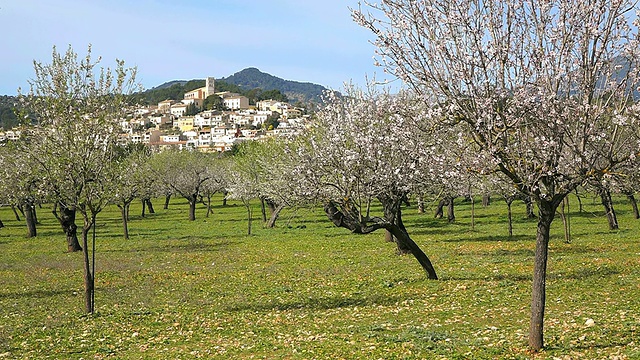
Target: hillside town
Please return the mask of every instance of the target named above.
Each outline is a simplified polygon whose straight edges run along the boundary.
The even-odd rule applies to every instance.
[[[250,105],[248,97],[227,91],[216,93],[214,77],[207,77],[205,86],[185,93],[182,100],[164,100],[155,105],[140,106],[132,109],[128,117],[120,121],[121,131],[118,141],[123,145],[134,143],[142,143],[157,151],[168,149],[191,149],[203,152],[221,152],[231,150],[234,145],[240,142],[296,133],[305,127],[309,119],[304,110],[282,101],[270,100],[257,101],[255,105]],[[0,143],[18,140],[21,132],[18,127],[0,133]],[[219,97],[223,110],[204,110],[205,100],[213,95]]]

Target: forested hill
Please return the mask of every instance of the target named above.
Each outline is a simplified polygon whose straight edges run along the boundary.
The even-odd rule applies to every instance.
[[[13,96],[2,95],[0,98],[0,128],[9,129],[18,124],[18,120],[15,111],[17,104],[17,98]]]
[[[319,103],[323,92],[327,90],[324,86],[307,82],[300,82],[287,80],[262,72],[256,68],[248,68],[220,80],[227,83],[237,85],[246,90],[256,88],[260,88],[264,90],[278,90],[284,94],[293,101],[313,101]]]
[[[288,101],[292,103],[301,102],[306,103],[311,102],[320,103],[322,93],[326,90],[324,86],[312,83],[287,80],[262,72],[255,68],[247,68],[230,76],[216,80],[215,87],[217,92],[228,91],[242,94],[248,97],[253,104],[257,100],[272,98],[276,100]],[[151,104],[168,99],[178,100],[183,98],[183,93],[205,86],[205,79],[196,79],[192,80],[175,80],[164,83],[156,87],[139,94],[140,98],[145,102]]]

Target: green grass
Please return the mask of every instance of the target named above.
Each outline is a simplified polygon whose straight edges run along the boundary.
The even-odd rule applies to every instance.
[[[264,229],[256,218],[253,236],[246,236],[246,212],[240,204],[214,207],[214,215],[204,218],[204,207],[199,207],[196,222],[187,221],[187,202],[175,198],[166,211],[157,200],[155,213],[141,219],[139,204],[131,209],[130,240],[123,240],[117,207],[110,208],[98,216],[97,237],[96,314],[84,315],[81,253],[67,254],[64,237],[48,206],[39,211],[39,237],[26,239],[26,225],[15,220],[9,208],[0,208],[0,216],[6,227],[0,230],[0,359],[83,358],[153,359],[230,358],[307,359],[343,358],[348,359],[524,359],[531,358],[640,359],[640,221],[633,219],[627,202],[616,202],[621,231],[609,231],[600,206],[588,199],[582,214],[572,202],[572,244],[564,243],[560,217],[554,221],[550,248],[545,325],[546,349],[535,356],[527,351],[530,291],[536,221],[524,219],[521,203],[514,208],[514,237],[507,237],[506,206],[497,199],[486,209],[476,205],[475,229],[471,229],[470,204],[457,202],[457,221],[451,224],[409,207],[405,212],[405,224],[415,240],[429,256],[442,280],[430,282],[412,256],[395,256],[393,244],[385,243],[381,232],[359,237],[332,225],[318,208],[284,213],[276,229]],[[584,324],[593,318],[594,326]]]

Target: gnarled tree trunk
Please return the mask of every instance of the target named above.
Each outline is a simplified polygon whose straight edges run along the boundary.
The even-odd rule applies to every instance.
[[[83,250],[78,241],[77,234],[77,225],[75,224],[76,214],[76,209],[67,207],[59,202],[54,205],[53,212],[54,215],[59,222],[62,228],[65,233],[68,247],[68,252],[74,252]],[[60,212],[56,211],[59,207]]]
[[[35,206],[32,201],[28,200],[23,205],[25,216],[26,223],[28,230],[28,236],[29,238],[37,236],[37,226],[36,228],[37,219],[35,213]]]
[[[278,218],[281,211],[285,208],[285,204],[276,204],[274,201],[267,199],[266,202],[270,212],[270,217],[266,225],[267,228],[271,228],[275,227],[275,224]]]
[[[640,219],[640,213],[638,207],[637,202],[633,193],[634,192],[627,192],[626,195],[631,204],[635,219]]]
[[[616,230],[619,228],[618,224],[617,219],[613,205],[611,195],[609,189],[604,187],[600,187],[598,191],[601,199],[602,204],[605,210],[608,222],[609,228],[611,230]]]
[[[155,214],[155,209],[154,211],[153,205],[150,198],[147,198],[143,201],[145,201],[148,209],[149,214]]]
[[[167,210],[169,206],[171,195],[172,194],[166,194],[165,196],[165,200],[164,204],[163,209]]]
[[[429,279],[438,279],[437,275],[429,259],[416,243],[412,240],[406,231],[396,224],[389,223],[386,219],[374,218],[372,225],[365,222],[361,222],[361,217],[356,208],[348,206],[341,206],[343,212],[338,208],[336,203],[331,201],[324,205],[325,212],[330,220],[337,226],[346,228],[350,230],[354,233],[363,234],[367,234],[379,229],[383,229],[387,230],[401,243],[403,247],[409,248],[414,256],[418,261],[427,274]]]
[[[189,204],[189,219],[190,221],[194,221],[196,220],[195,209],[196,211],[197,197],[197,193],[192,195],[188,198]]]

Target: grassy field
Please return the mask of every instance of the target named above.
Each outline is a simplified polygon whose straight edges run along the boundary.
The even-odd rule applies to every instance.
[[[81,253],[67,253],[63,234],[47,207],[39,211],[39,237],[27,239],[25,222],[17,222],[8,208],[0,208],[5,228],[0,229],[0,359],[84,358],[153,359],[189,359],[194,358],[341,359],[640,359],[640,220],[633,219],[627,202],[616,202],[621,231],[609,231],[600,206],[588,198],[581,214],[576,203],[572,203],[571,223],[573,242],[565,244],[559,216],[554,223],[550,248],[545,327],[546,349],[535,356],[527,351],[530,291],[536,221],[524,219],[524,209],[519,203],[515,209],[514,237],[507,237],[506,206],[497,199],[486,209],[476,205],[475,229],[471,229],[470,204],[457,204],[457,221],[451,224],[410,208],[405,211],[405,224],[414,239],[430,257],[441,279],[429,282],[414,257],[395,255],[393,245],[384,242],[382,232],[360,237],[333,226],[318,208],[285,213],[275,229],[264,229],[256,219],[253,236],[246,236],[246,212],[240,204],[214,207],[214,214],[207,219],[201,206],[195,223],[187,221],[187,202],[175,198],[167,211],[156,201],[156,213],[140,218],[140,206],[131,208],[130,240],[123,240],[117,207],[110,208],[98,216],[97,237],[96,314],[84,315]]]

